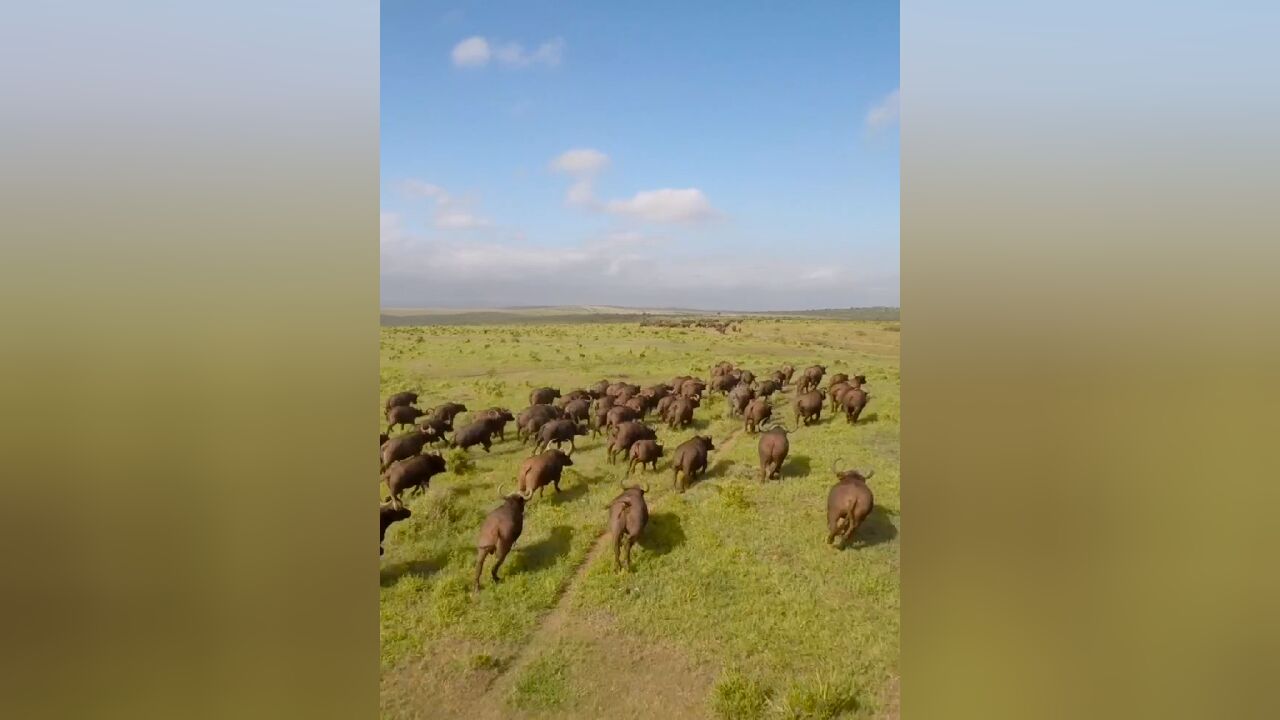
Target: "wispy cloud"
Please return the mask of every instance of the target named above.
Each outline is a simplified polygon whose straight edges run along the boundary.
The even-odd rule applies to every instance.
[[[564,39],[558,37],[545,42],[529,51],[519,42],[510,42],[502,43],[479,36],[471,36],[457,43],[451,51],[451,58],[454,65],[461,68],[481,68],[486,66],[492,61],[507,68],[523,68],[538,65],[549,67],[557,67],[562,61],[565,45]]]
[[[401,182],[401,188],[404,193],[412,197],[430,199],[433,203],[433,222],[435,227],[445,229],[472,229],[492,226],[491,221],[474,213],[471,208],[473,200],[453,196],[441,186],[415,179],[409,179]]]
[[[641,191],[630,198],[601,201],[595,198],[595,180],[612,162],[604,152],[589,148],[577,148],[565,152],[553,159],[549,166],[554,171],[570,176],[574,180],[566,192],[566,204],[589,208],[612,214],[655,223],[688,223],[702,221],[718,215],[706,196],[699,188],[673,189],[669,188]]]
[[[865,119],[866,126],[869,130],[876,131],[892,126],[898,122],[900,105],[899,96],[899,89],[895,89],[867,112]]]
[[[382,226],[383,303],[389,306],[494,306],[540,304],[614,304],[658,307],[676,305],[716,308],[838,307],[873,304],[892,304],[896,295],[897,275],[874,275],[849,266],[826,265],[815,272],[813,264],[781,257],[756,257],[749,253],[718,253],[665,236],[629,231],[596,236],[571,244],[542,244],[518,238],[506,240],[470,240],[442,231],[431,237],[408,234],[395,216],[384,215]]]

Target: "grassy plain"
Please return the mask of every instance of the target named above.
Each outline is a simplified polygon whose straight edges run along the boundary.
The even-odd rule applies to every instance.
[[[819,425],[797,429],[790,411],[791,391],[774,398],[774,413],[793,431],[782,481],[758,482],[755,436],[745,434],[717,395],[695,413],[695,428],[679,433],[659,427],[659,440],[670,450],[695,433],[712,435],[717,446],[708,476],[681,496],[672,489],[669,455],[652,475],[648,535],[633,552],[634,574],[615,573],[609,543],[599,542],[624,466],[606,464],[602,439],[582,439],[557,497],[552,490],[528,503],[524,532],[502,570],[504,582],[471,592],[475,534],[485,514],[497,504],[498,485],[511,489],[517,465],[530,451],[509,435],[488,454],[472,449],[473,467],[459,474],[452,450],[450,471],[435,478],[427,494],[407,500],[414,517],[389,529],[381,565],[382,714],[394,718],[572,717],[872,718],[896,716],[899,642],[899,324],[895,321],[808,320],[745,318],[738,332],[642,327],[634,323],[401,326],[382,328],[381,396],[408,389],[422,393],[422,407],[458,400],[474,411],[497,404],[519,412],[533,387],[579,388],[603,378],[648,384],[686,373],[706,378],[714,362],[724,359],[763,374],[786,362],[866,375],[872,399],[857,427],[825,412]],[[841,552],[825,545],[825,499],[837,457],[844,466],[873,467],[876,508],[851,547]]]

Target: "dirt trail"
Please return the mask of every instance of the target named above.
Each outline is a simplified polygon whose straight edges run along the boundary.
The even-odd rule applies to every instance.
[[[544,652],[566,637],[592,644],[600,650],[598,664],[594,665],[593,676],[609,676],[607,664],[619,662],[619,657],[634,657],[634,654],[616,653],[618,638],[604,639],[610,630],[595,624],[592,632],[583,633],[567,626],[573,611],[573,601],[585,576],[601,555],[610,548],[608,532],[599,535],[592,547],[566,584],[555,605],[540,620],[538,627],[515,657],[491,683],[472,709],[472,717],[480,719],[511,717],[513,712],[505,706],[506,698],[524,669]],[[635,689],[648,697],[646,702],[636,703],[628,699],[626,691],[615,686],[612,693],[594,698],[597,711],[609,709],[600,707],[601,701],[615,708],[643,707],[668,713],[672,709],[662,707],[660,698],[654,696],[654,687],[647,682]],[[676,687],[668,689],[680,698],[670,698],[675,705],[688,705],[690,696],[697,695],[696,702],[702,702],[701,687],[711,682],[710,676],[691,667],[682,667],[683,676],[687,679],[685,688]],[[724,455],[730,452],[744,432],[739,426],[714,452]],[[662,659],[669,664],[685,666],[675,653],[667,653],[672,656]],[[630,668],[620,669],[618,676],[631,675]],[[690,685],[700,688],[695,694],[689,691]],[[660,654],[664,651],[649,649],[650,654]],[[651,510],[660,507],[660,503],[650,504]],[[651,677],[652,666],[644,677]],[[646,663],[651,666],[655,662],[652,658]]]

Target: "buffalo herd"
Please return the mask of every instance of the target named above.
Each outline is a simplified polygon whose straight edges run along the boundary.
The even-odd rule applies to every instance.
[[[515,415],[508,408],[492,407],[473,413],[466,424],[455,428],[455,418],[469,410],[465,404],[448,402],[426,410],[418,408],[419,394],[399,391],[385,400],[386,433],[380,433],[381,478],[390,493],[380,505],[380,556],[388,525],[412,517],[402,498],[404,492],[424,493],[433,477],[446,471],[447,462],[438,450],[423,451],[436,445],[467,450],[478,445],[487,453],[496,441],[505,441],[507,424],[515,423],[517,440],[533,449],[518,467],[514,491],[498,494],[502,502],[487,515],[479,529],[474,585],[478,591],[488,555],[496,555],[489,577],[499,583],[498,572],[522,531],[526,504],[537,493],[541,498],[548,484],[559,494],[563,469],[572,466],[576,437],[605,435],[607,462],[627,461],[626,477],[639,465],[657,472],[659,460],[669,455],[673,487],[681,493],[708,470],[710,453],[717,449],[711,435],[695,435],[668,451],[659,441],[653,422],[675,432],[692,426],[695,413],[709,392],[724,395],[729,416],[741,418],[745,434],[758,434],[759,481],[780,479],[790,448],[789,432],[775,416],[770,396],[792,386],[791,410],[797,429],[818,422],[827,403],[833,413],[843,410],[847,424],[856,424],[869,399],[864,375],[833,374],[821,389],[827,366],[815,365],[799,371],[789,363],[761,377],[724,360],[712,367],[709,381],[687,375],[647,386],[602,380],[586,388],[565,392],[553,387],[538,387],[529,394],[529,406]],[[828,544],[840,535],[843,548],[873,508],[873,494],[867,483],[874,473],[870,470],[843,469],[838,461],[831,469],[837,480],[827,495]],[[615,568],[631,570],[631,546],[641,538],[650,517],[646,497],[650,485],[628,485],[621,480],[621,493],[609,503],[606,530],[612,540]],[[392,437],[393,429],[407,425],[414,429]]]

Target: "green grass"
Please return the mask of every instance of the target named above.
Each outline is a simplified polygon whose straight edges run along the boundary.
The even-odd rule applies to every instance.
[[[456,400],[475,410],[501,404],[517,412],[528,404],[528,390],[545,384],[571,390],[605,378],[646,384],[684,373],[707,377],[711,364],[724,358],[763,374],[784,362],[828,365],[828,373],[866,374],[872,399],[858,427],[824,413],[820,425],[796,429],[787,397],[774,396],[774,414],[793,430],[782,482],[759,483],[755,436],[741,435],[727,451],[713,451],[711,473],[682,496],[672,491],[669,454],[649,476],[651,519],[644,541],[633,550],[634,574],[616,574],[607,550],[577,580],[567,601],[573,613],[607,618],[613,630],[644,642],[673,647],[720,680],[705,687],[707,714],[740,717],[874,717],[898,668],[899,598],[899,329],[896,322],[769,319],[744,319],[741,332],[723,335],[704,329],[642,328],[628,324],[383,327],[381,391],[417,390],[423,407]],[[427,494],[406,499],[414,517],[388,530],[381,576],[381,631],[383,672],[406,672],[426,658],[449,658],[473,669],[496,669],[516,676],[505,701],[518,714],[557,710],[569,716],[596,672],[570,644],[516,666],[512,661],[557,603],[604,528],[605,506],[616,493],[622,468],[606,464],[601,439],[582,438],[557,498],[552,489],[529,502],[524,533],[500,573],[505,581],[495,587],[485,573],[480,594],[471,592],[475,535],[485,514],[497,504],[497,487],[511,488],[518,464],[529,452],[509,435],[488,454],[476,447],[467,456],[475,467],[455,475],[457,453],[446,452],[451,471],[435,478]],[[838,551],[825,544],[825,498],[837,457],[847,466],[872,467],[877,508],[850,548]],[[724,400],[716,396],[695,413],[695,427],[678,434],[659,428],[659,439],[670,450],[694,433],[712,435],[719,449],[742,425],[725,417]],[[530,670],[544,661],[558,664],[552,680],[536,681]]]

